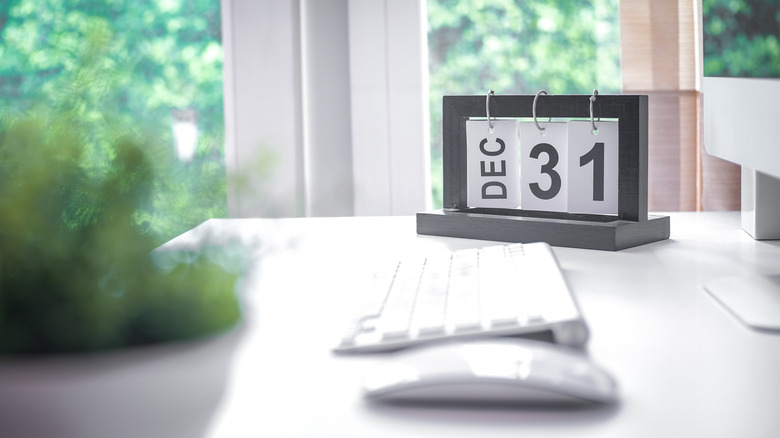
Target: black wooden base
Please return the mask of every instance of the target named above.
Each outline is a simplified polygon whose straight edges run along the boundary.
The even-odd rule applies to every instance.
[[[490,211],[475,209],[465,210],[439,210],[417,214],[417,234],[454,237],[507,242],[519,242],[523,243],[543,241],[556,246],[615,251],[667,239],[670,234],[670,218],[666,216],[650,216],[645,221],[623,221],[613,217],[561,214],[545,214],[543,218],[533,214],[523,214],[522,210],[508,211]]]

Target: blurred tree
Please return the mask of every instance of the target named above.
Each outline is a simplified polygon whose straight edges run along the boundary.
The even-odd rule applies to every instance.
[[[241,309],[234,282],[243,269],[240,247],[232,243],[195,250],[171,250],[151,252],[156,244],[151,236],[139,227],[135,213],[146,204],[156,183],[154,156],[147,153],[155,140],[118,132],[102,144],[113,153],[100,168],[85,168],[82,163],[90,153],[84,140],[91,135],[92,125],[76,110],[37,111],[36,115],[7,122],[0,132],[0,356],[14,354],[44,354],[98,350],[174,340],[185,340],[222,333],[236,325],[241,319]]]
[[[0,4],[0,276],[0,355],[90,351],[165,341],[191,339],[223,332],[241,321],[241,308],[234,284],[243,266],[240,251],[228,245],[196,251],[150,252],[156,245],[210,217],[224,215],[226,208],[223,137],[220,25],[218,0],[165,0],[143,1],[113,0],[14,0]],[[188,163],[178,161],[174,152],[171,113],[175,109],[197,110],[201,134],[195,159]]]
[[[486,94],[491,88],[498,94],[533,94],[542,88],[553,94],[589,94],[596,88],[602,93],[617,93],[621,90],[618,0],[428,0],[430,96],[433,198],[437,208],[441,206],[442,195],[441,116],[443,95],[472,94]]]
[[[702,12],[705,19],[703,27],[704,49],[704,74],[708,76],[765,77],[780,77],[780,0],[702,0]]]
[[[0,115],[5,122],[42,109],[64,111],[88,125],[84,141],[86,149],[81,165],[99,173],[116,154],[113,139],[129,132],[155,139],[146,145],[154,159],[156,177],[150,201],[138,209],[134,217],[159,243],[209,218],[226,215],[225,175],[223,151],[224,128],[222,98],[222,64],[220,2],[216,0],[5,0],[0,7],[0,106]],[[177,108],[197,111],[199,133],[195,160],[186,164],[175,159],[171,112]]]

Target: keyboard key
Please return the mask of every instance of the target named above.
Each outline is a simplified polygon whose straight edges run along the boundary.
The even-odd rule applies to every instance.
[[[444,333],[445,327],[445,313],[449,284],[451,257],[429,260],[425,267],[420,283],[411,326],[411,332],[416,333],[420,336],[426,336]]]

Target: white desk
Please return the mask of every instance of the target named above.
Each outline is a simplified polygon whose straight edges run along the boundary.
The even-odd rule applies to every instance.
[[[621,386],[621,403],[613,407],[573,410],[535,409],[474,409],[367,405],[360,397],[360,377],[387,356],[336,356],[329,351],[341,335],[351,311],[357,276],[366,274],[379,259],[485,245],[481,241],[417,236],[413,217],[261,220],[213,220],[172,242],[182,246],[206,236],[214,242],[234,235],[253,251],[253,269],[244,282],[246,320],[242,328],[215,339],[86,357],[0,362],[0,435],[78,437],[106,436],[269,437],[555,437],[560,436],[637,437],[678,436],[767,437],[780,435],[780,335],[754,332],[744,327],[703,290],[702,282],[725,275],[754,272],[780,274],[780,242],[756,242],[741,230],[738,213],[674,213],[670,240],[613,253],[556,247],[555,251],[591,327],[590,356],[612,371]]]

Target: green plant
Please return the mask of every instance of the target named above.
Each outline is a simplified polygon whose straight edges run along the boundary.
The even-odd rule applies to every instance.
[[[112,48],[113,34],[102,20],[88,27],[72,73],[57,79],[59,91],[22,111],[4,111],[0,132],[0,354],[48,353],[105,349],[170,340],[190,339],[226,330],[240,320],[240,307],[234,284],[239,272],[227,270],[216,261],[220,248],[208,248],[202,253],[151,252],[175,230],[190,227],[203,219],[189,216],[185,210],[161,209],[159,204],[182,198],[176,193],[187,192],[207,206],[212,196],[196,197],[204,192],[180,187],[182,179],[175,166],[169,141],[121,111],[115,97],[120,94],[126,75],[104,56]]]
[[[229,272],[214,261],[217,248],[211,248],[202,253],[152,253],[154,239],[140,227],[135,219],[138,208],[148,202],[155,179],[154,169],[140,139],[119,135],[114,141],[113,154],[99,172],[84,165],[83,123],[67,114],[58,116],[24,118],[5,126],[0,135],[0,354],[67,352],[104,349],[170,340],[189,339],[227,330],[240,319],[241,312],[234,285],[239,272]]]

